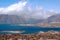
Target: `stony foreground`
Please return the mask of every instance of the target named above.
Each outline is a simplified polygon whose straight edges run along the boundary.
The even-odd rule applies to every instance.
[[[41,32],[34,34],[0,34],[0,40],[60,40],[60,32],[52,31],[46,32],[42,32],[41,30]]]

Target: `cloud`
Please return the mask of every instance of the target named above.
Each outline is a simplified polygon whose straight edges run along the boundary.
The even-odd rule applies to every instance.
[[[42,8],[44,7],[38,5],[34,6],[34,11],[31,5],[29,5],[31,4],[26,1],[20,1],[20,2],[13,4],[12,4],[5,8],[0,8],[0,14],[14,14],[15,15],[16,14],[21,16],[28,20],[31,18],[36,19],[47,18],[53,14],[54,14],[56,13],[52,12],[54,10],[46,11]],[[28,5],[27,6],[27,4],[28,4]],[[33,4],[32,3],[32,5],[33,5]]]
[[[23,10],[24,6],[28,3],[26,1],[24,2],[21,1],[15,4],[13,4],[5,8],[0,8],[0,12],[5,12],[3,14],[14,11],[18,11],[16,12]]]
[[[1,11],[5,8],[0,8],[0,12]]]
[[[11,11],[17,10],[15,11],[23,10],[23,8],[26,4],[28,2],[21,2],[14,4],[7,7],[6,10]]]

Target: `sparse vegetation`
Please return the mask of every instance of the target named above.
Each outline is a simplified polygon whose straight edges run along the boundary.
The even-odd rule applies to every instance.
[[[60,40],[60,32],[52,31],[48,31],[50,32],[40,32],[36,34],[0,34],[0,40]]]

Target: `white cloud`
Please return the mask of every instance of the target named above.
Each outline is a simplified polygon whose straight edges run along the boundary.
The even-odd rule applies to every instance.
[[[54,12],[54,10],[49,10],[50,12]]]
[[[37,5],[36,8],[36,10],[42,10],[44,8],[42,7]]]
[[[1,11],[5,8],[0,8],[0,12]]]
[[[4,14],[9,12],[16,11],[18,12],[19,11],[23,10],[24,6],[28,3],[26,1],[24,2],[21,1],[15,4],[13,4],[5,8],[0,8],[0,12],[4,12]]]
[[[46,18],[50,16],[53,11],[54,10],[50,10],[48,13],[48,11],[44,11],[43,7],[37,5],[35,6],[35,10],[33,10],[31,6],[28,6],[31,4],[27,5],[28,2],[26,1],[20,1],[20,2],[13,4],[5,8],[0,8],[0,14],[17,14],[23,16],[24,16],[24,17],[29,19],[30,18],[38,19],[42,18]],[[26,6],[26,10],[25,8]],[[55,14],[54,12],[53,14]]]

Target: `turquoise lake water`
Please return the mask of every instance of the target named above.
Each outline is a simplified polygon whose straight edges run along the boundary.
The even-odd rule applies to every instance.
[[[5,32],[1,32],[2,31],[7,30],[11,31],[20,30],[26,31],[21,34],[32,34],[36,33],[40,31],[42,31],[46,32],[51,30],[58,31],[60,32],[60,28],[45,28],[37,26],[12,26],[3,24],[1,25],[0,25],[0,34],[7,34]]]

